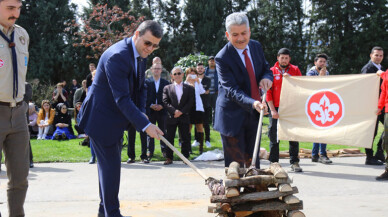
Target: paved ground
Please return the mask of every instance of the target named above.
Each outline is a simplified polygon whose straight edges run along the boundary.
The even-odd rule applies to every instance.
[[[312,163],[310,159],[302,159],[301,164],[305,172],[296,174],[291,172],[289,174],[294,180],[293,186],[297,186],[300,192],[297,196],[304,201],[304,213],[309,217],[384,217],[388,216],[388,182],[378,182],[373,178],[383,172],[384,166],[364,166],[365,157],[353,157],[351,158],[333,158],[334,163],[330,165]],[[136,217],[213,217],[216,215],[207,213],[207,206],[211,205],[209,201],[210,192],[202,179],[186,165],[178,161],[167,167],[160,162],[153,162],[147,165],[139,163],[129,165],[122,163],[122,171],[120,195],[122,215]],[[29,180],[29,188],[26,200],[25,207],[27,217],[60,217],[64,216],[81,217],[95,217],[97,213],[98,202],[98,186],[96,165],[90,165],[86,163],[43,163],[38,165],[30,171]],[[223,161],[218,162],[200,162],[195,164],[208,175],[217,178],[223,178]],[[5,170],[0,173],[0,210],[3,216],[7,216],[6,189],[7,180]],[[288,159],[281,159],[282,166],[288,169]],[[262,168],[268,167],[268,161],[262,161]]]

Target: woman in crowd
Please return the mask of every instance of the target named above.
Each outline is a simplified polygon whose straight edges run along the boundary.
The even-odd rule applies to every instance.
[[[78,117],[79,111],[82,105],[82,102],[77,102],[74,107],[74,117],[75,123],[74,127],[78,134],[78,138],[85,138],[86,136],[84,132],[79,126],[78,123],[79,125],[80,118]]]
[[[42,139],[46,139],[47,134],[53,122],[55,114],[55,110],[51,108],[49,101],[50,100],[43,100],[41,104],[41,108],[38,114],[37,123],[39,127],[39,129],[38,140]]]
[[[201,83],[197,75],[197,70],[193,67],[191,67],[186,69],[185,74],[186,72],[186,79],[185,83],[190,85],[194,87],[195,89],[195,104],[192,109],[190,113],[190,131],[191,133],[192,125],[195,124],[197,138],[195,138],[194,145],[195,147],[197,142],[199,143],[199,153],[202,154],[203,150],[204,133],[203,128],[203,123],[204,109],[202,101],[200,95],[206,92]]]
[[[56,129],[52,137],[53,140],[64,140],[71,139],[75,138],[74,133],[72,128],[71,117],[68,113],[67,106],[63,103],[59,103],[56,108],[57,108],[57,113],[55,116],[53,125],[57,128]]]
[[[28,120],[28,129],[29,127],[30,136],[34,135],[35,137],[38,134],[39,128],[37,124],[37,121],[38,115],[36,111],[34,103],[29,103]]]

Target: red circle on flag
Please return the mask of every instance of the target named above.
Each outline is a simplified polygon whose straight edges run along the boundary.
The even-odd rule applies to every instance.
[[[4,66],[4,62],[1,58],[0,61],[0,68]]]
[[[343,101],[340,95],[334,91],[325,89],[324,90],[320,90],[310,95],[306,102],[306,113],[311,124],[318,128],[329,128],[333,127],[339,123],[342,119],[344,115],[345,110]]]

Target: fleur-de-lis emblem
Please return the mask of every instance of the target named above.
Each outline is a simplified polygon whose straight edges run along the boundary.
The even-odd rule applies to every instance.
[[[316,92],[309,96],[306,102],[306,106],[305,108],[306,114],[310,122],[313,126],[318,128],[325,129],[333,127],[339,123],[344,116],[345,108],[344,104],[340,95],[332,90],[324,89]]]
[[[311,112],[316,115],[315,119],[323,124],[327,123],[325,122],[330,122],[334,120],[334,115],[336,115],[339,111],[339,105],[335,103],[331,104],[329,98],[324,94],[322,98],[320,99],[319,104],[317,103],[311,103],[310,108]],[[317,113],[318,111],[318,115]]]

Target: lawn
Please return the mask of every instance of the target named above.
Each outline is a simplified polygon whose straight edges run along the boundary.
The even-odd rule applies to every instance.
[[[90,147],[78,145],[83,139],[75,139],[67,141],[45,140],[40,140],[32,139],[31,141],[33,156],[34,154],[34,162],[87,162],[90,158]],[[220,134],[218,132],[211,130],[211,142],[212,146],[211,150],[218,148],[218,149],[222,149]],[[268,126],[268,119],[266,116],[263,121],[263,132],[261,146],[269,150],[269,140],[267,134],[266,134]],[[164,160],[160,150],[160,146],[158,141],[156,141],[155,150],[153,161],[160,161]],[[141,153],[139,133],[137,134],[135,150],[136,152],[136,160],[140,160],[140,151]],[[332,145],[330,144],[326,147],[330,150],[334,150],[344,148],[354,148],[354,147],[338,145]],[[288,141],[281,141],[280,146],[280,151],[288,150]],[[300,148],[311,149],[313,144],[311,143],[300,142]],[[128,159],[126,146],[122,151],[122,161],[126,161]],[[198,156],[198,147],[193,148],[193,154],[189,157],[192,159]],[[377,143],[378,139],[381,134],[383,128],[381,124],[379,128],[379,135],[374,142]],[[175,146],[177,147],[178,142],[175,138]],[[179,160],[175,154],[174,160]],[[363,148],[359,149],[364,152]],[[208,149],[204,148],[206,152]]]

